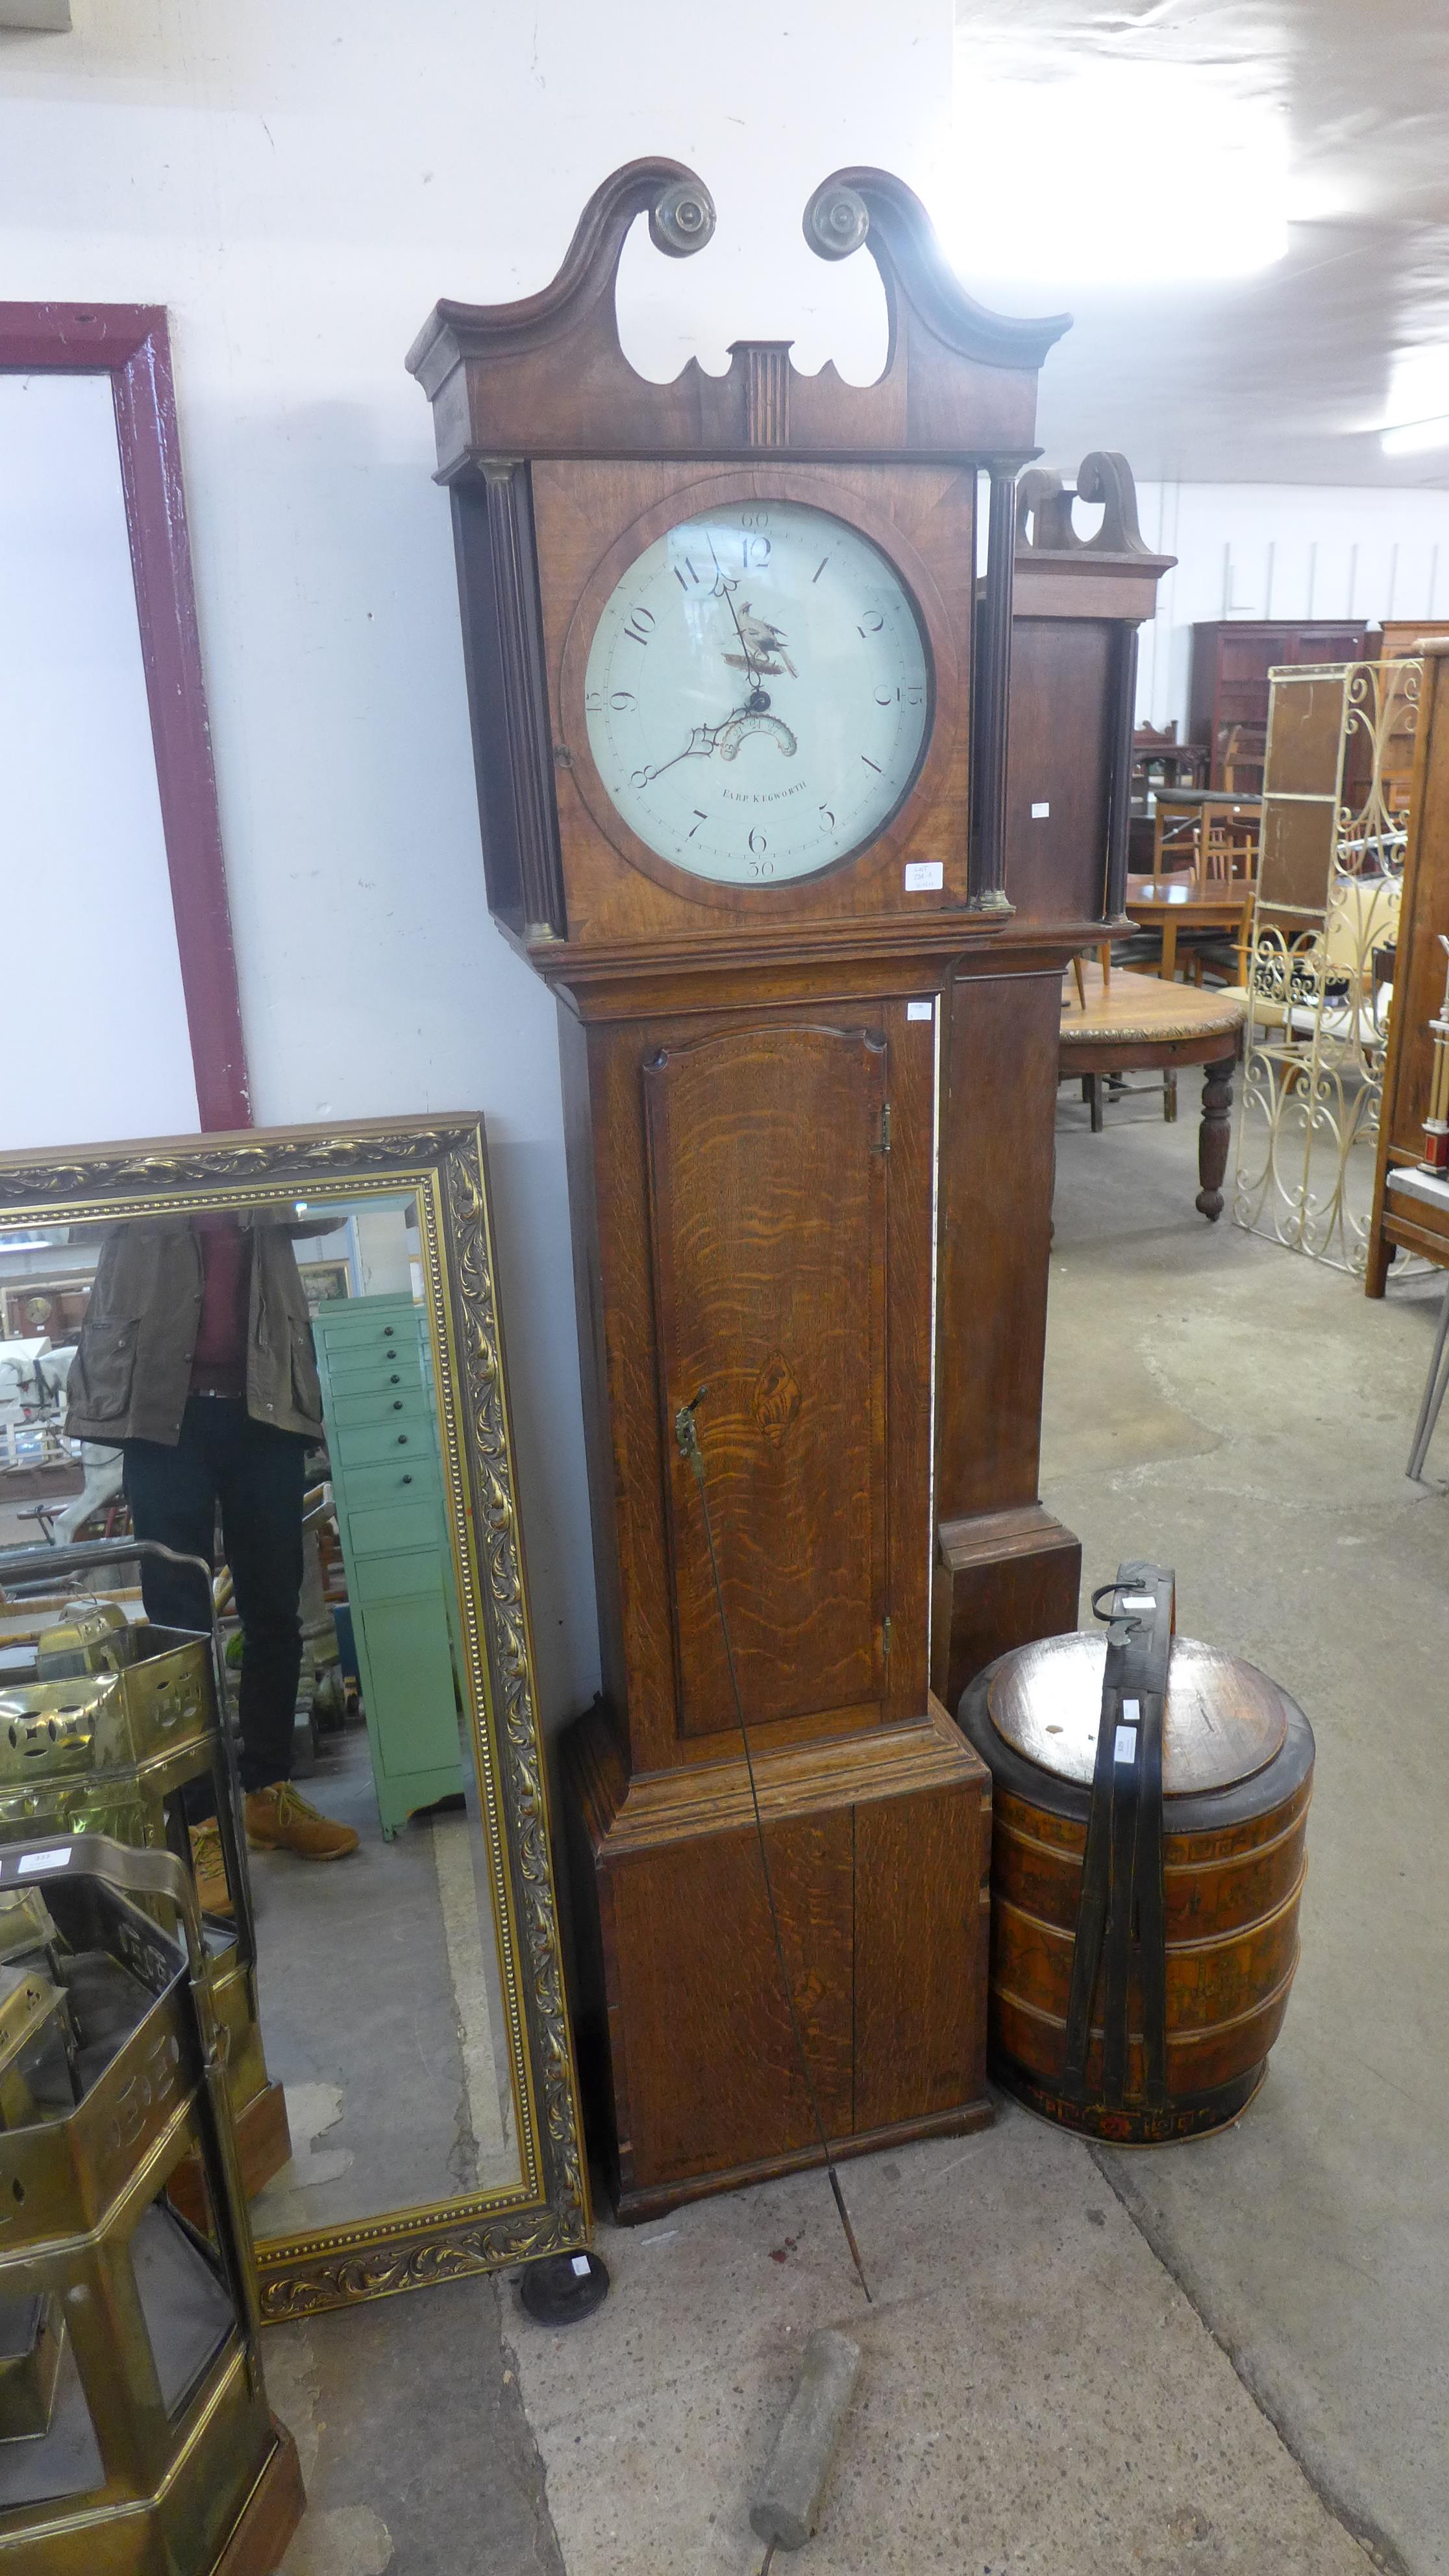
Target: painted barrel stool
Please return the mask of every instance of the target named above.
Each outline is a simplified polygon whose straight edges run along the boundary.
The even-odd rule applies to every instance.
[[[1120,2108],[1102,2102],[1102,1980],[1094,1997],[1083,2099],[1065,2087],[1066,2021],[1106,1651],[1102,1630],[1048,1638],[1002,1656],[977,1678],[961,1701],[957,1720],[994,1777],[989,2037],[991,2073],[1007,2092],[1059,2124],[1119,2143],[1151,2144],[1205,2134],[1235,2119],[1257,2090],[1283,2021],[1296,1965],[1315,1745],[1308,1721],[1288,1694],[1257,1668],[1195,1641],[1173,1638],[1163,1730],[1163,1851],[1167,2070],[1164,2102],[1146,2100],[1140,1992],[1129,1987],[1127,2077]]]

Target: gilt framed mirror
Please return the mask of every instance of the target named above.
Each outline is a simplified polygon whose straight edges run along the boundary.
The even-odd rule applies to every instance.
[[[278,1405],[273,1432],[302,1450],[301,1662],[286,1769],[293,1788],[343,1839],[330,1867],[255,1824],[267,1811],[246,1797],[257,2024],[270,2112],[248,2175],[263,2315],[272,2321],[582,2246],[591,2223],[550,1856],[546,1776],[517,1510],[482,1119],[457,1117],[192,1136],[0,1157],[0,1294],[34,1376],[0,1386],[0,1549],[141,1534],[140,1452],[165,1451],[169,1428],[154,1406],[231,1402],[233,1419]],[[180,1277],[209,1311],[216,1236],[246,1247],[244,1393],[205,1384],[195,1316],[167,1394],[163,1315]],[[249,1641],[235,1595],[249,1596],[241,1506],[228,1565],[225,1500],[213,1523],[222,1684],[245,1760],[260,1701],[261,1612]],[[0,1602],[0,1693],[34,1673],[39,1633],[72,1614],[41,1558]],[[127,1621],[145,1619],[140,1563],[106,1570],[112,1598]],[[269,1262],[286,1276],[284,1326],[256,1287]]]

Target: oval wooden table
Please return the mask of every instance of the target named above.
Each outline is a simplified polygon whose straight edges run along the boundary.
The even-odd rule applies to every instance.
[[[1064,1078],[1199,1064],[1205,1066],[1199,1144],[1198,1210],[1212,1222],[1221,1214],[1232,1101],[1232,1079],[1247,1009],[1245,999],[1164,981],[1159,978],[1114,969],[1105,985],[1100,965],[1083,959],[1081,968],[1085,1005],[1079,1000],[1075,968],[1066,979],[1060,1032],[1059,1075]],[[1093,1100],[1093,1126],[1100,1126],[1100,1110]]]
[[[1158,973],[1164,982],[1175,980],[1177,944],[1179,931],[1207,931],[1231,936],[1244,960],[1255,887],[1251,880],[1211,881],[1129,878],[1123,911],[1136,927],[1159,931],[1162,942]],[[1240,963],[1240,977],[1247,969]]]

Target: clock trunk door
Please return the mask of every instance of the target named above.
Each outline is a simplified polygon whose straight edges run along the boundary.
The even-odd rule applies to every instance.
[[[746,1719],[754,1726],[793,1720],[849,1727],[880,1721],[892,1699],[890,1455],[892,1165],[891,1046],[883,1022],[842,1026],[777,1022],[729,1027],[659,1048],[644,1066],[652,1264],[667,1500],[667,1534],[678,1732],[692,1738],[734,1732],[736,1720],[696,1481],[673,1436],[674,1410],[705,1387],[697,1418],[723,1589]]]

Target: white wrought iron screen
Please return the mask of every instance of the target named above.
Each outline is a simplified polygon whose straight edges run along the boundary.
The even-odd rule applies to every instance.
[[[1407,660],[1280,668],[1271,673],[1259,865],[1248,965],[1248,1007],[1235,1165],[1233,1215],[1238,1225],[1352,1273],[1364,1268],[1389,1012],[1421,664]]]

